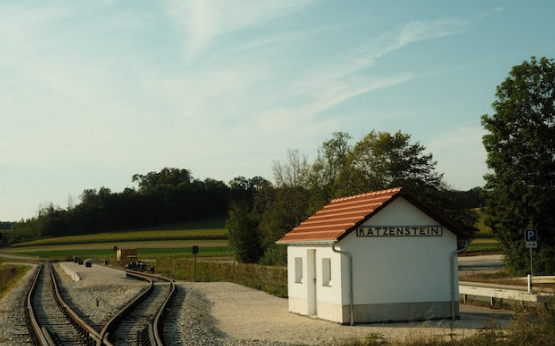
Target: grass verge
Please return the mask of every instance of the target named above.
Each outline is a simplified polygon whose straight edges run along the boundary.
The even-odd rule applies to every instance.
[[[183,258],[160,258],[155,261],[156,273],[178,280],[204,282],[223,281],[232,282],[256,289],[264,291],[279,297],[287,297],[287,267],[264,266],[253,264],[246,264],[236,263],[232,260],[222,261],[216,261],[212,260],[208,261]]]
[[[517,311],[515,318],[509,327],[503,330],[491,322],[487,327],[481,330],[476,334],[462,339],[445,338],[430,336],[413,338],[407,341],[400,341],[392,342],[385,339],[379,333],[370,335],[364,339],[356,339],[335,343],[334,346],[540,346],[553,345],[555,341],[555,305],[553,300],[544,306],[536,309]]]
[[[20,279],[26,274],[30,267],[26,265],[19,265],[0,263],[0,300],[10,290],[17,285]]]

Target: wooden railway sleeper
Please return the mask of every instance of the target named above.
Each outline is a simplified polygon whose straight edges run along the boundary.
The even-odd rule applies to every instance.
[[[51,333],[48,329],[47,327],[42,327],[42,332],[49,345],[55,346],[57,345],[61,345],[63,344],[57,333]]]
[[[150,325],[140,330],[142,331],[137,331],[137,341],[136,345],[139,346],[152,346],[152,345],[149,334]]]
[[[55,300],[57,305],[58,305],[64,315],[70,322],[80,335],[82,335],[87,345],[88,346],[97,345],[100,339],[100,337],[96,331],[79,318],[79,316],[65,303],[58,287],[56,277],[53,270],[51,271],[53,291],[56,298]]]

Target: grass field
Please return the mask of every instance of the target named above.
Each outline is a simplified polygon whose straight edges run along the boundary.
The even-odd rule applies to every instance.
[[[103,261],[107,260],[112,261],[116,261],[116,254],[113,249],[78,249],[74,248],[58,249],[39,249],[35,247],[32,249],[27,249],[24,251],[11,251],[10,254],[34,257],[38,257],[48,259],[66,259],[75,257],[86,258],[94,258]],[[160,247],[155,247],[151,248],[147,247],[137,249],[139,260],[162,258],[193,258],[192,246],[188,247],[172,247],[168,248]],[[232,256],[231,250],[228,246],[208,247],[204,247],[200,246],[197,257],[225,257]]]
[[[492,254],[501,253],[501,248],[497,240],[490,238],[475,238],[471,243],[469,247],[465,253],[473,253]]]
[[[227,240],[227,232],[224,227],[220,229],[192,229],[170,230],[144,230],[117,232],[112,232],[84,235],[59,237],[36,240],[28,242],[15,244],[12,246],[13,248],[22,247],[31,247],[44,246],[78,244],[112,243],[125,242],[158,241],[193,240]]]
[[[174,258],[186,258],[193,257],[192,246],[199,246],[198,257],[225,257],[232,256],[231,250],[228,246],[227,233],[225,226],[225,219],[220,218],[151,228],[117,232],[108,232],[86,235],[57,237],[37,240],[16,244],[10,248],[2,249],[1,252],[12,254],[49,259],[67,259],[75,256],[83,258],[94,258],[100,261],[117,259],[114,247],[122,249],[137,248],[139,259]]]

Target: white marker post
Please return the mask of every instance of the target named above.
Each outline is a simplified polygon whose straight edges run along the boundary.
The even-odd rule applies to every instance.
[[[535,229],[526,229],[525,232],[525,238],[526,248],[530,248],[530,273],[528,283],[528,291],[529,293],[533,293],[533,287],[532,283],[533,279],[533,254],[532,250],[533,248],[537,248],[537,230]]]

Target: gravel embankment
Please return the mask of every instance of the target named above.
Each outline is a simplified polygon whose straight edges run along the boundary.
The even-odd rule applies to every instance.
[[[65,274],[59,263],[55,265],[60,281],[60,289],[65,292],[65,296],[69,298],[65,301],[81,316],[87,316],[84,320],[93,327],[98,326],[97,330],[100,331],[102,327],[115,313],[129,302],[147,287],[147,283],[127,277],[124,271],[105,267],[100,265],[93,265],[88,268],[83,265],[70,262],[64,262],[63,265],[79,277],[79,281],[72,280],[69,275]]]
[[[289,313],[287,300],[231,283],[222,282],[206,283],[178,282],[177,316],[172,319],[176,325],[171,330],[179,331],[183,345],[225,346],[246,345],[264,346],[307,345],[331,345],[338,340],[379,334],[389,340],[409,340],[421,337],[443,336],[448,337],[452,334],[456,337],[472,335],[492,321],[490,316],[475,314],[463,314],[461,320],[455,321],[452,327],[450,321],[430,321],[419,323],[402,323],[347,326]],[[82,312],[86,312],[92,324],[103,324],[125,301],[142,289],[143,284],[135,280],[127,278],[122,271],[96,265],[89,268],[66,262],[69,267],[79,273],[81,281],[73,281],[57,267],[62,279],[62,285],[68,292],[74,305]],[[23,283],[0,302],[0,322],[8,321],[10,313],[20,307],[10,306],[10,302]],[[508,320],[493,320],[498,326],[507,326]],[[3,322],[2,333],[5,335],[11,333]],[[8,341],[2,342],[0,338],[0,345],[11,345]]]
[[[0,345],[19,345],[17,335],[26,331],[23,325],[25,320],[24,313],[24,301],[27,290],[36,272],[36,265],[30,265],[33,266],[33,270],[29,270],[21,280],[20,284],[5,295],[0,301]]]

